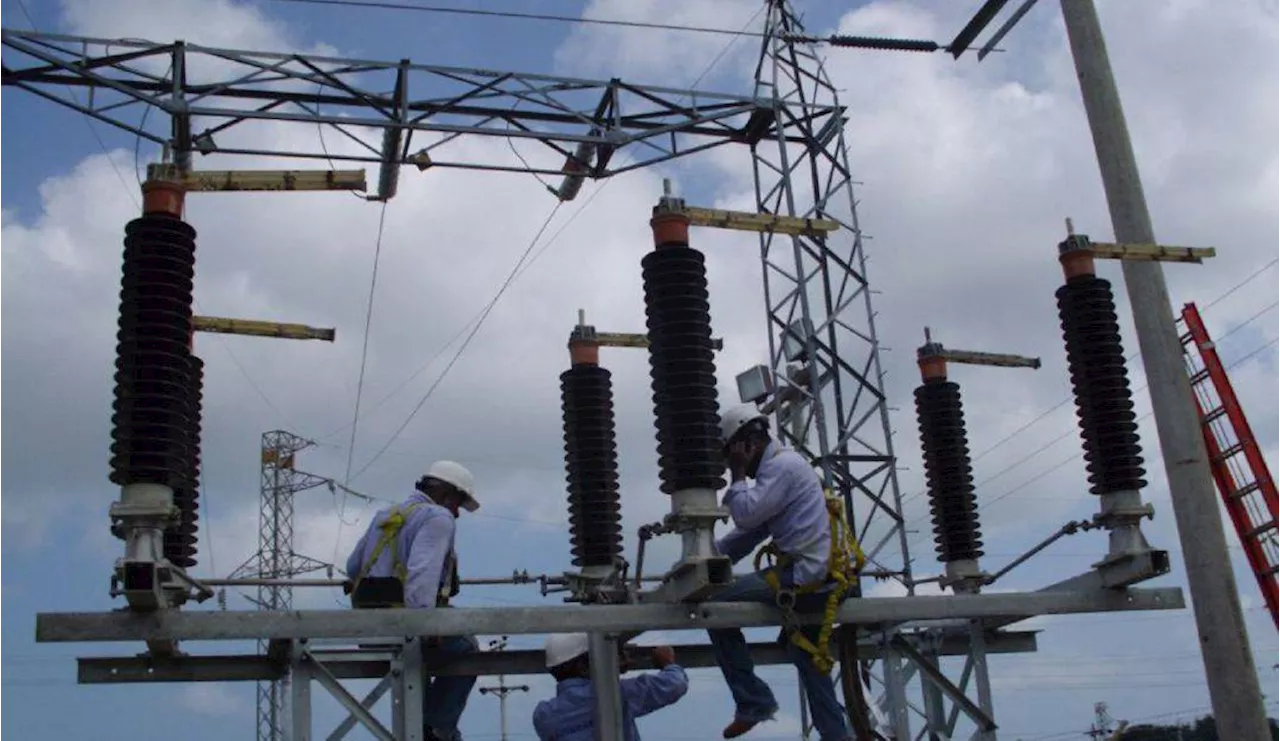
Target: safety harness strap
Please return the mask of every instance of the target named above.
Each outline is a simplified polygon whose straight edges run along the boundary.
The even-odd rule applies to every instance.
[[[384,551],[390,548],[393,561],[392,575],[403,584],[407,579],[407,565],[401,560],[398,544],[398,536],[409,516],[422,506],[422,502],[415,502],[403,508],[398,506],[390,510],[387,517],[379,526],[381,533],[372,553],[363,566],[352,587],[353,594],[379,559]]]
[[[843,502],[827,490],[824,497],[830,524],[831,535],[827,581],[784,589],[781,579],[782,570],[789,567],[796,561],[792,555],[783,552],[772,541],[758,550],[754,560],[754,567],[761,575],[775,595],[775,601],[784,614],[791,642],[811,655],[816,665],[824,672],[830,671],[833,665],[829,652],[829,645],[839,607],[846,593],[857,584],[866,558],[845,518]],[[831,586],[826,602],[817,643],[810,641],[800,630],[794,614],[794,595],[810,594],[825,588]]]

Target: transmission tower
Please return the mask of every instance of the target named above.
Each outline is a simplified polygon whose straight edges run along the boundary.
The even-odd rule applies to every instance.
[[[315,443],[284,431],[277,430],[262,434],[261,448],[260,521],[258,551],[232,573],[232,578],[259,579],[256,597],[248,598],[261,610],[292,610],[292,588],[272,580],[284,580],[315,571],[332,569],[331,565],[296,553],[293,546],[294,526],[294,495],[301,491],[327,484],[329,480],[295,470],[295,455]],[[281,679],[258,682],[256,696],[256,728],[258,741],[286,741],[288,724],[285,703],[288,692],[288,675]],[[259,640],[258,653],[265,655],[270,649],[269,641]]]

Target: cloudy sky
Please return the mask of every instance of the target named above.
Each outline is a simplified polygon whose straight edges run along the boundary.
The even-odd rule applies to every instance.
[[[927,324],[947,346],[1041,356],[1040,371],[956,368],[964,391],[990,569],[996,569],[1067,521],[1091,516],[1053,297],[1062,277],[1053,256],[1065,215],[1098,241],[1113,237],[1056,3],[1043,2],[987,61],[832,50],[825,64],[850,112],[846,131],[868,249],[915,570],[934,574],[911,391],[918,382],[913,353]],[[453,457],[475,470],[485,508],[460,522],[461,563],[468,576],[558,572],[568,565],[558,375],[568,363],[563,343],[580,307],[601,330],[641,331],[644,320],[639,262],[649,245],[648,212],[668,175],[694,204],[740,204],[751,186],[747,151],[728,149],[666,169],[644,170],[585,188],[578,201],[560,209],[523,272],[404,431],[394,436],[457,352],[459,334],[482,312],[556,203],[528,176],[406,169],[386,214],[351,487],[378,497],[399,499],[434,458]],[[190,739],[246,737],[253,733],[251,686],[77,687],[73,656],[134,652],[136,647],[33,644],[35,612],[107,610],[110,563],[120,549],[107,531],[109,426],[120,251],[124,224],[138,212],[137,168],[158,157],[155,149],[20,91],[6,88],[8,164],[3,171],[3,474],[3,685],[12,700],[2,728],[24,737],[139,738],[140,703],[152,729],[177,727]],[[1200,304],[1268,460],[1277,461],[1277,14],[1274,2],[1118,0],[1099,3],[1159,239],[1167,243],[1216,246],[1220,256],[1204,265],[1167,268],[1172,301]],[[200,561],[197,574],[224,577],[256,550],[259,436],[283,428],[318,441],[299,465],[324,476],[345,477],[380,206],[342,194],[192,195],[186,215],[198,235],[197,312],[337,327],[336,344],[201,335],[195,343],[206,364]],[[577,76],[749,92],[756,45],[711,35],[236,0],[25,0],[3,0],[4,27],[275,51],[304,51]],[[1040,653],[991,661],[1002,738],[1038,738],[1087,729],[1095,701],[1107,701],[1116,718],[1188,717],[1208,707],[1190,612],[1041,619]],[[697,231],[694,239],[708,254],[722,399],[735,400],[733,374],[767,357],[759,266],[751,236]],[[606,350],[616,389],[626,530],[657,519],[667,505],[657,486],[647,359],[636,351]],[[978,2],[802,2],[813,31],[950,39]],[[738,29],[759,24],[757,0],[487,1],[459,5]],[[341,563],[375,507],[319,488],[298,496],[296,549],[313,558]],[[644,722],[650,738],[702,738],[729,720],[732,706],[717,672],[697,672],[690,700]],[[1004,588],[1035,588],[1083,571],[1106,547],[1097,533],[1070,537],[1003,580]],[[1260,679],[1275,713],[1275,635],[1234,534],[1228,533]],[[1152,543],[1174,554],[1174,573],[1152,584],[1186,586],[1162,468],[1149,415],[1142,429],[1155,520],[1144,527]],[[752,738],[796,738],[799,726],[794,672],[770,668],[784,713]],[[315,148],[315,129],[262,126],[246,136],[256,146]],[[472,588],[459,601],[475,606],[549,603],[527,588]],[[475,695],[462,725],[469,738],[497,738],[493,699]],[[516,163],[506,141],[458,140],[457,157]],[[509,702],[514,738],[532,738],[527,718],[548,681]],[[333,607],[340,594],[316,591],[296,597],[299,606]],[[1118,289],[1127,352],[1137,352],[1122,290]],[[333,723],[339,713],[317,695],[317,714]],[[674,544],[659,540],[657,562],[672,557]],[[1119,284],[1119,267],[1106,263],[1101,273]],[[246,166],[226,158],[200,167]]]

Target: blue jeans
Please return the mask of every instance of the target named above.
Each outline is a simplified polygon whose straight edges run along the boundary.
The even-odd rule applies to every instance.
[[[460,741],[461,735],[456,728],[477,678],[464,676],[424,677],[423,724],[430,739],[432,734],[442,741]],[[478,645],[474,637],[441,637],[433,648],[445,654],[463,655],[478,652]]]
[[[708,630],[715,655],[736,704],[735,719],[751,722],[770,720],[779,707],[769,686],[755,674],[747,642],[741,629]],[[785,641],[788,655],[798,671],[801,684],[807,696],[814,725],[822,741],[845,741],[851,737],[846,715],[836,696],[834,683],[829,673],[820,670],[807,652],[795,645],[787,637]],[[729,602],[756,602],[775,605],[774,594],[760,573],[740,577],[711,597],[710,601]],[[821,612],[827,596],[825,591],[798,597],[796,607],[799,612]],[[803,634],[816,644],[820,627],[815,625],[803,628]]]

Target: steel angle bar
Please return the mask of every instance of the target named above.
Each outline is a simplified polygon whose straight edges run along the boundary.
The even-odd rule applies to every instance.
[[[899,652],[914,664],[920,673],[945,694],[984,730],[993,730],[997,727],[995,721],[948,679],[935,664],[922,655],[912,646],[900,636],[894,636],[890,641]]]
[[[38,613],[36,636],[38,642],[173,640],[292,639],[341,637],[371,640],[380,636],[431,635],[498,635],[606,631],[641,631],[776,626],[781,622],[777,609],[762,605],[709,602],[683,605],[669,604],[475,608],[428,611],[407,609],[361,610],[182,612]],[[862,625],[967,618],[1015,618],[1034,615],[1143,610],[1179,609],[1185,605],[1182,591],[1177,588],[861,598],[844,603],[837,621]],[[818,623],[820,615],[800,616],[802,622]]]
[[[360,703],[369,712],[392,687],[392,677],[384,675],[377,684]],[[326,741],[341,741],[359,722],[355,715],[350,713],[329,735]]]
[[[362,703],[354,698],[322,663],[313,660],[307,662],[310,666],[312,678],[321,684],[328,693],[335,699],[372,734],[381,741],[399,741]]]
[[[269,681],[283,676],[283,665],[259,654],[246,655],[179,656],[161,661],[144,656],[78,658],[78,684],[97,684],[238,681]],[[431,666],[430,674],[437,676],[538,675],[545,673],[545,656],[541,650],[520,650],[446,657],[429,652],[423,656],[425,665]],[[392,651],[321,651],[313,648],[308,651],[311,660],[322,663],[334,678],[341,680],[386,678],[391,668]],[[1036,631],[1001,631],[988,636],[988,652],[995,654],[1025,653],[1037,651]],[[710,644],[674,646],[681,665],[688,669],[717,667],[717,662]],[[931,651],[943,656],[966,656],[969,651],[969,641],[963,630],[948,631],[939,641],[929,637]],[[749,645],[755,665],[779,665],[791,662],[784,645],[771,641]],[[856,648],[859,661],[878,660],[883,652],[878,640],[860,639]],[[630,664],[637,669],[652,669],[648,654],[630,650]],[[910,632],[903,638],[913,645],[923,639]],[[370,708],[376,698],[363,702]]]

